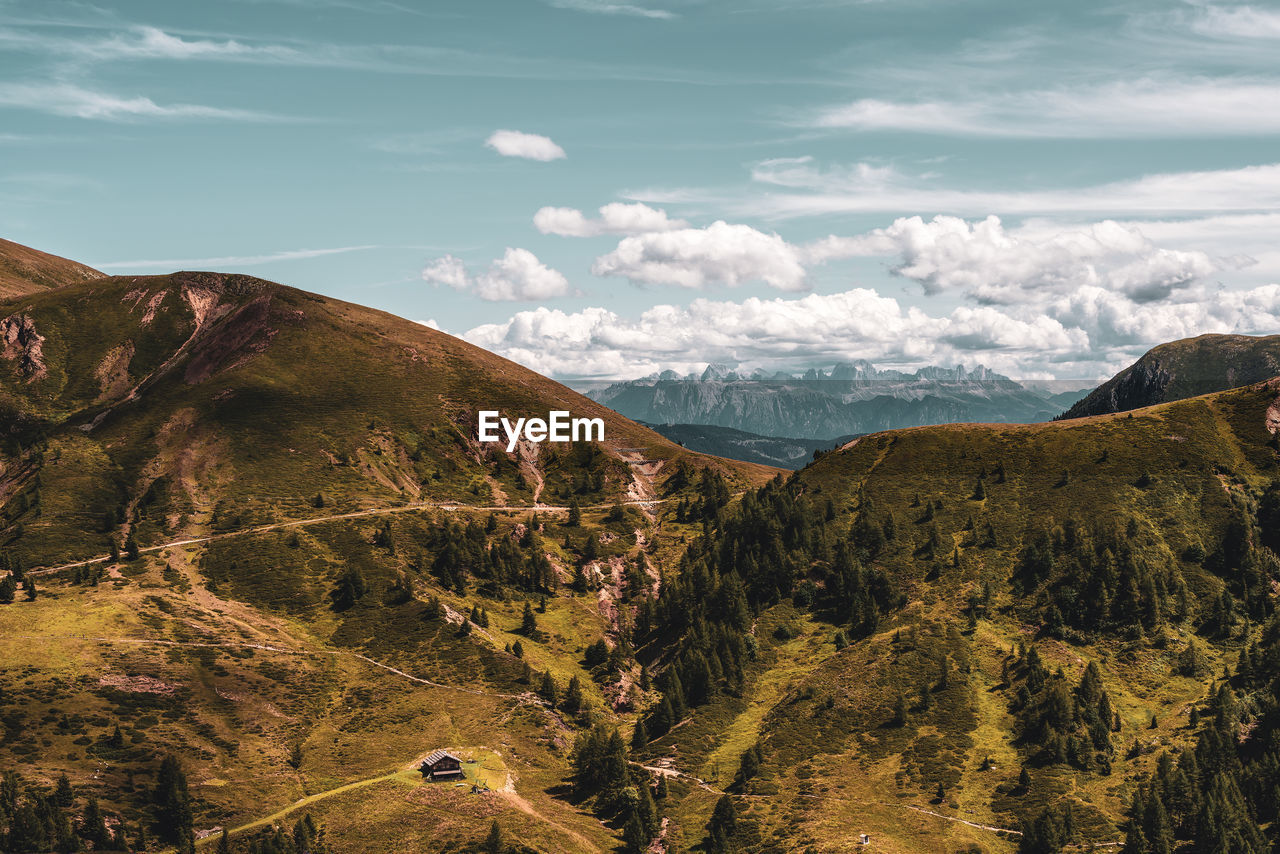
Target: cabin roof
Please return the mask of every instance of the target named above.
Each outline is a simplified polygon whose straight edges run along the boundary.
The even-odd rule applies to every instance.
[[[441,749],[428,754],[423,761],[424,765],[432,766],[444,759],[451,759],[457,762],[461,762],[460,759],[447,751]]]

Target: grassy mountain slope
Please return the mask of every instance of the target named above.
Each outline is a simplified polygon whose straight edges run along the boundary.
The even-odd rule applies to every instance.
[[[0,239],[0,299],[6,299],[57,287],[104,277],[103,273],[79,263],[33,249],[11,241]]]
[[[640,754],[648,766],[670,766],[736,793],[740,845],[750,850],[853,851],[856,833],[869,832],[878,851],[1015,851],[1020,831],[1045,811],[1071,809],[1078,846],[1123,841],[1131,797],[1162,753],[1192,745],[1203,730],[1191,712],[1212,720],[1217,680],[1245,648],[1268,637],[1280,561],[1265,542],[1276,519],[1259,511],[1259,496],[1280,474],[1280,381],[1126,413],[1043,425],[957,425],[896,431],[862,437],[731,510],[683,568],[707,593],[669,588],[653,636],[669,638],[659,657],[676,668],[686,698],[704,660],[732,671],[724,639],[735,632],[723,609],[699,607],[699,600],[732,601],[739,582],[755,616],[744,622],[755,650],[740,686],[730,679],[668,731],[649,718],[654,738]],[[1265,675],[1260,693],[1240,676],[1229,681],[1239,695],[1241,754],[1269,750],[1269,734],[1251,746],[1247,733],[1269,714]],[[693,784],[674,810],[690,842],[700,840],[720,793]],[[1080,688],[1088,663],[1096,665],[1111,713],[1093,745],[1084,722],[1093,714]],[[1068,717],[1041,735],[1046,709]]]
[[[1125,411],[1264,381],[1280,373],[1280,335],[1257,337],[1238,335],[1209,334],[1160,345],[1072,406],[1062,418],[1076,418]]]
[[[189,780],[196,830],[250,825],[302,803],[325,824],[334,850],[380,852],[423,847],[466,850],[495,817],[537,851],[600,851],[612,848],[619,833],[563,793],[569,747],[587,720],[621,721],[644,696],[636,664],[623,652],[605,665],[583,660],[588,645],[623,640],[632,605],[694,526],[662,523],[663,502],[696,500],[703,481],[736,491],[762,483],[777,470],[694,454],[543,377],[437,331],[386,314],[244,276],[180,272],[171,276],[106,278],[7,301],[0,314],[21,329],[0,363],[0,499],[4,506],[0,577],[26,568],[37,592],[0,605],[0,768],[17,770],[34,792],[66,773],[77,793],[71,811],[78,817],[92,795],[130,834],[146,828],[157,851],[151,796],[164,755],[176,755]],[[483,407],[531,417],[556,409],[606,420],[604,444],[520,446],[514,454],[475,441],[475,411]],[[467,758],[467,781],[487,790],[421,785],[415,761],[437,747]],[[581,687],[580,713],[539,696],[549,678],[561,700],[574,679]],[[538,628],[524,626],[531,607]]]
[[[768,469],[701,457],[545,378],[437,331],[379,312],[248,277],[184,272],[170,276],[109,278],[0,305],[7,322],[28,329],[0,360],[0,406],[8,410],[9,459],[0,482],[9,538],[27,565],[56,563],[104,551],[107,538],[133,535],[142,546],[194,533],[313,515],[317,502],[334,512],[376,505],[448,500],[487,506],[566,502],[571,494],[584,503],[650,498],[652,475],[676,459],[714,467],[742,485],[768,476]],[[543,415],[554,408],[606,421],[603,447],[524,444],[516,457],[476,441],[476,411],[495,408],[513,417]]]

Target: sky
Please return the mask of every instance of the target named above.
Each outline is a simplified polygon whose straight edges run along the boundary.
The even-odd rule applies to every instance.
[[[247,273],[414,318],[565,381],[611,380],[706,366],[796,371],[859,359],[894,368],[983,364],[1015,378],[1090,384],[1161,342],[1211,332],[1280,334],[1280,3],[975,0],[228,0],[209,3],[0,0],[0,235],[119,274],[209,269]]]

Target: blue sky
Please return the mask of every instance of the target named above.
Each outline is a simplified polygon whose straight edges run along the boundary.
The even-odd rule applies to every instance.
[[[389,0],[231,0],[200,4],[0,1],[0,235],[123,274],[202,268],[242,271],[423,320],[559,378],[622,378],[713,363],[791,370],[863,357],[883,366],[983,363],[1015,377],[1090,380],[1111,372],[1157,342],[1207,332],[1280,333],[1280,5],[1191,2],[1017,2],[913,0],[560,0],[400,2]]]

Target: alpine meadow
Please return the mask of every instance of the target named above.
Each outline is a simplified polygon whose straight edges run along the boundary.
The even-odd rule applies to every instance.
[[[1272,854],[1280,850],[1280,249],[1280,11],[1251,0],[963,0],[236,0],[201,5],[138,0],[0,0],[0,854]]]

